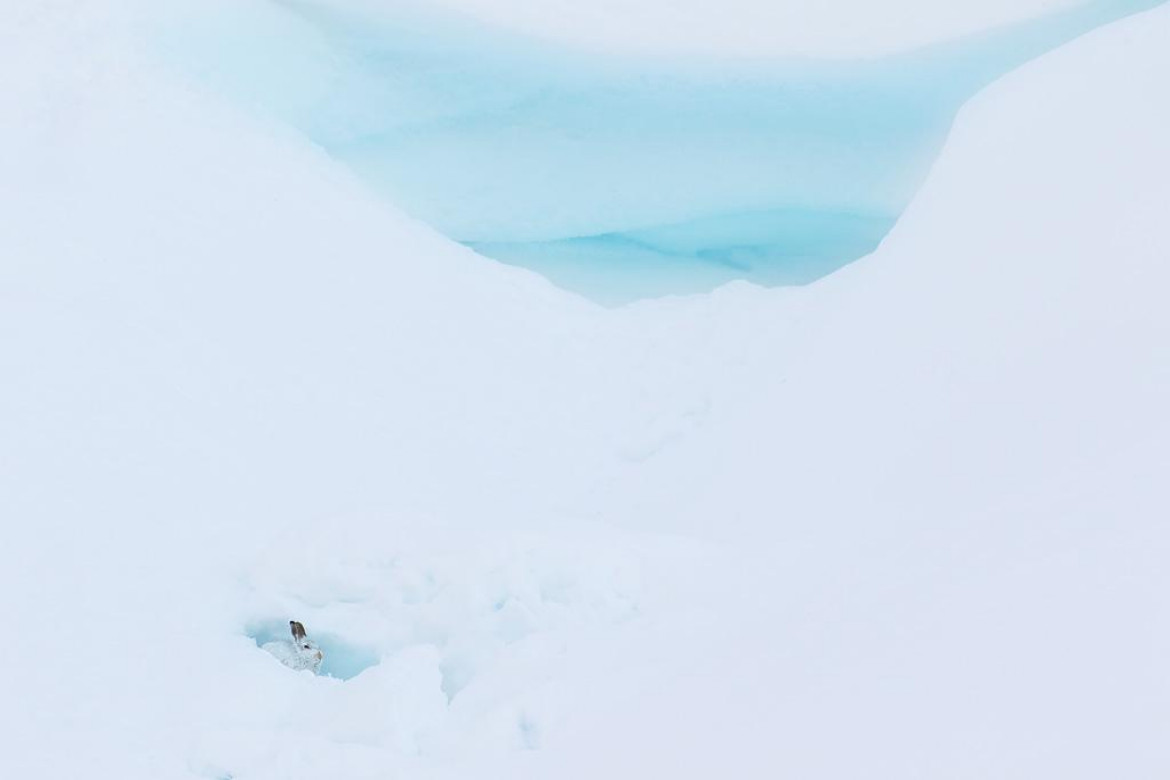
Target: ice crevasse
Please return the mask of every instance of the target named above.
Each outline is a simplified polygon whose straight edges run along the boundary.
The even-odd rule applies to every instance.
[[[314,0],[285,0],[276,3],[204,8],[184,18],[170,17],[158,38],[164,58],[279,120],[292,125],[401,208],[484,255],[536,270],[560,285],[608,304],[667,294],[705,291],[737,278],[765,285],[806,284],[874,250],[911,200],[938,152],[956,111],[972,94],[1017,65],[1105,22],[1158,4],[1159,0],[1100,0],[902,53],[855,59],[788,58],[739,60],[710,56],[599,55],[499,29],[452,13]]]

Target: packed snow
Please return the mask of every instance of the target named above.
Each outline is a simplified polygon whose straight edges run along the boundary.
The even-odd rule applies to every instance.
[[[0,27],[0,507],[0,562],[7,669],[0,695],[2,777],[186,779],[732,777],[1157,778],[1170,772],[1169,567],[1170,314],[1165,306],[1170,202],[1170,8],[1163,6],[1104,27],[1007,75],[965,105],[923,187],[877,252],[807,287],[767,289],[737,281],[709,293],[602,309],[526,271],[492,262],[412,219],[286,120],[159,63],[159,15],[192,18],[206,5],[19,0]],[[890,9],[932,8],[918,31],[943,35],[1046,4],[952,4],[953,14],[905,0]],[[300,620],[325,652],[320,675],[290,669],[260,647]],[[513,21],[538,12],[516,4]]]

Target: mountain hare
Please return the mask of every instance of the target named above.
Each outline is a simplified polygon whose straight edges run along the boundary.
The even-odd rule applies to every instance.
[[[323,653],[314,641],[308,638],[302,623],[295,621],[290,621],[292,640],[279,640],[266,643],[261,647],[270,653],[288,667],[297,671],[306,670],[311,670],[314,674],[318,674],[323,660]]]

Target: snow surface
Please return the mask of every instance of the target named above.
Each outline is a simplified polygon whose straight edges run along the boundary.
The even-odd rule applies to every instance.
[[[440,5],[503,27],[579,46],[624,53],[750,57],[800,56],[839,57],[870,56],[908,49],[1088,4],[1085,0],[988,0],[966,3],[923,0],[890,0],[868,3],[845,0],[762,2],[755,0],[727,0],[715,4],[707,0],[593,0],[587,4],[573,0],[512,0],[503,4],[492,0],[440,0]],[[390,5],[386,0],[360,0],[362,6],[375,8]]]
[[[1170,398],[1165,214],[1170,203],[1170,10],[1161,8],[1103,29],[1014,73],[968,104],[922,192],[876,254],[807,288],[768,290],[735,283],[710,294],[601,310],[525,272],[489,262],[397,212],[294,131],[157,69],[139,47],[139,7],[58,1],[15,4],[0,33],[0,439],[0,572],[7,670],[0,692],[0,776],[65,778],[684,777],[1163,778],[1170,769],[1170,625],[1167,621]],[[364,669],[351,679],[291,673],[255,644],[264,625],[297,618]]]

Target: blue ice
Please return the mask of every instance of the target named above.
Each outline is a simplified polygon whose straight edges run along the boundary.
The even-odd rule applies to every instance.
[[[234,19],[194,19],[168,36],[170,54],[226,90],[292,125],[406,211],[488,257],[536,270],[557,284],[609,305],[674,293],[700,292],[737,278],[765,285],[805,284],[873,251],[903,212],[936,157],[958,107],[981,87],[1027,60],[1113,19],[1160,4],[1161,0],[1099,0],[1065,12],[898,56],[852,61],[789,60],[746,63],[606,57],[565,50],[429,12],[356,13],[336,4],[298,0],[247,5]]]

